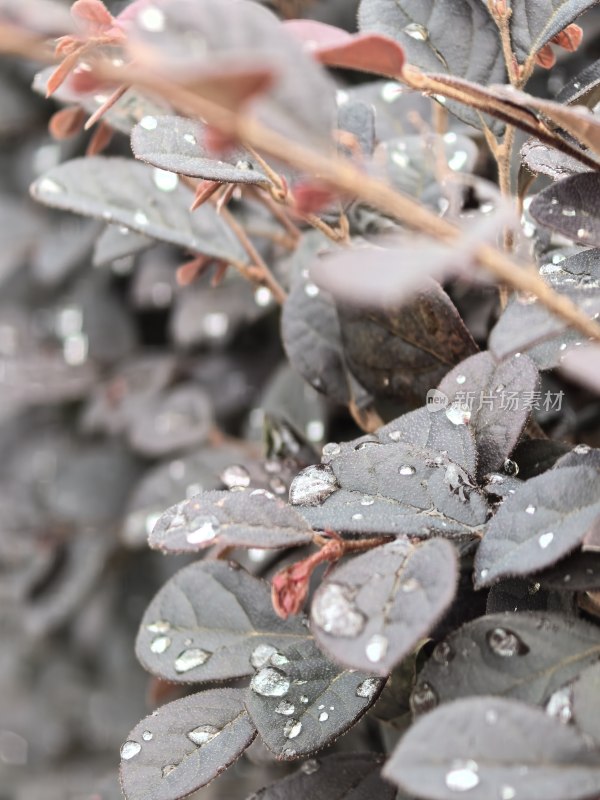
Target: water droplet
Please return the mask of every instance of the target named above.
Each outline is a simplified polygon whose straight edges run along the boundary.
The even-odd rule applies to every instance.
[[[399,442],[401,439],[401,435],[400,431],[392,431],[388,433],[388,437],[391,441],[395,442]]]
[[[391,159],[395,165],[402,169],[404,169],[409,166],[410,162],[408,155],[404,152],[400,152],[396,150],[391,153]]]
[[[165,192],[173,192],[177,187],[180,179],[176,173],[154,167],[153,174],[153,180],[158,189]]]
[[[177,767],[177,766],[173,764],[170,764],[163,767],[161,772],[162,778],[166,777],[174,771]]]
[[[201,544],[210,541],[216,537],[220,528],[220,521],[214,516],[199,516],[193,519],[190,524],[190,529],[186,536],[187,542],[191,544]]]
[[[489,573],[489,569],[482,569],[480,572],[480,577],[483,581],[486,578]]]
[[[530,504],[526,507],[525,511],[526,513],[531,515],[535,513],[536,511],[536,507]]]
[[[134,219],[135,223],[141,226],[145,226],[148,225],[148,219],[146,215],[143,211],[139,210],[134,213]]]
[[[420,582],[415,578],[411,577],[401,583],[401,591],[405,593],[411,593],[421,588]],[[399,542],[401,552],[406,549],[405,542]]]
[[[451,646],[446,642],[440,642],[435,647],[432,654],[433,659],[439,664],[443,666],[448,666],[454,656]]]
[[[212,312],[205,315],[202,321],[202,328],[204,332],[209,338],[216,339],[221,339],[226,335],[229,329],[229,317],[224,312]]]
[[[352,592],[348,587],[335,583],[327,583],[317,595],[313,602],[312,613],[315,624],[326,632],[334,636],[355,637],[361,632],[365,624],[365,617],[355,606]]]
[[[371,662],[376,663],[382,660],[387,652],[388,644],[387,638],[378,634],[374,634],[366,645],[365,652],[367,657]]]
[[[575,453],[584,455],[587,454],[591,451],[591,447],[589,445],[583,444],[578,444],[573,448],[573,452]]]
[[[183,140],[192,145],[196,145],[197,141],[194,135],[190,133],[187,133],[183,135]]]
[[[63,187],[57,182],[50,178],[45,177],[40,179],[36,185],[36,188],[41,192],[47,194],[59,194],[64,191]]]
[[[177,673],[185,673],[207,662],[211,655],[211,653],[199,648],[192,648],[184,651],[178,656],[174,663],[174,668]]]
[[[161,9],[154,6],[146,6],[137,14],[137,21],[142,28],[150,32],[160,32],[164,30],[165,24],[165,17],[164,13]]]
[[[284,666],[289,663],[289,659],[284,655],[276,651],[270,658],[270,662],[272,666],[279,667]]]
[[[516,793],[515,789],[511,786],[507,785],[503,785],[500,790],[500,800],[514,800]]]
[[[374,504],[375,500],[372,496],[368,495],[364,495],[359,503],[363,506],[370,506]]]
[[[445,412],[446,416],[451,423],[455,425],[465,425],[471,420],[471,411],[466,403],[465,404],[454,402],[448,406]]]
[[[325,457],[333,457],[337,456],[341,451],[341,446],[337,443],[328,443],[323,446],[322,451],[322,455]]]
[[[258,645],[253,651],[250,657],[250,663],[254,668],[259,669],[268,664],[272,656],[277,652],[276,648],[271,645],[262,643]]]
[[[447,787],[452,791],[467,791],[473,789],[479,784],[478,767],[477,762],[470,760],[458,760],[453,762],[452,769],[446,774],[445,781]]]
[[[290,487],[289,499],[292,505],[303,505],[314,506],[319,505],[328,497],[340,487],[335,475],[329,466],[323,464],[310,466],[301,471],[294,479]]]
[[[288,692],[290,685],[289,679],[280,671],[271,667],[264,667],[252,678],[251,687],[257,694],[268,697],[279,697],[283,696]]]
[[[356,691],[356,696],[370,700],[373,698],[379,687],[380,681],[374,678],[367,678],[358,685]]]
[[[325,432],[325,430],[323,422],[319,420],[311,420],[306,426],[306,435],[310,442],[318,442],[322,440]]]
[[[304,289],[305,293],[308,297],[313,298],[319,295],[320,291],[318,287],[312,282],[306,282]]]
[[[573,695],[572,688],[568,686],[559,689],[552,694],[545,707],[546,712],[548,715],[558,719],[562,723],[569,723],[573,717]]]
[[[254,294],[254,299],[257,306],[264,308],[269,306],[273,300],[273,296],[271,292],[267,287],[262,286],[257,288]]]
[[[590,233],[587,229],[583,228],[579,228],[577,231],[577,237],[581,239],[585,239],[590,237]]]
[[[276,476],[277,477],[272,478],[269,484],[271,488],[276,494],[281,495],[286,494],[288,490],[286,483],[281,478]]]
[[[429,711],[436,707],[438,703],[438,697],[432,686],[426,682],[422,682],[417,684],[411,693],[409,703],[413,714],[418,715]]]
[[[485,720],[487,724],[492,725],[496,724],[498,720],[498,714],[494,709],[490,709],[485,712]]]
[[[466,376],[462,375],[458,375],[456,378],[456,382],[461,385],[465,383],[466,381]]]
[[[292,719],[286,722],[283,729],[283,734],[286,738],[291,739],[295,738],[301,733],[302,729],[302,722]]]
[[[149,731],[147,730],[142,733],[142,739],[147,742],[152,740],[153,738],[153,734]]]
[[[187,737],[196,745],[201,746],[207,743],[220,734],[221,730],[211,725],[202,725],[187,733]]]
[[[554,532],[548,532],[543,534],[538,537],[538,541],[539,545],[542,549],[546,549],[550,545],[554,538]]]
[[[287,701],[281,701],[275,709],[275,713],[287,716],[289,716],[295,713],[295,706]]]
[[[251,480],[250,475],[247,469],[241,465],[232,465],[228,467],[221,473],[220,478],[225,485],[230,489],[234,487],[249,487]]]
[[[285,748],[283,751],[283,756],[287,758],[291,758],[295,757],[296,753],[296,750],[292,748]]]
[[[157,119],[153,116],[147,115],[140,120],[139,125],[144,129],[150,131],[155,130],[157,126]]]
[[[562,209],[562,215],[568,217],[574,217],[578,214],[577,213],[575,209],[568,207],[566,207]]]
[[[130,740],[124,743],[121,748],[120,752],[121,758],[125,760],[129,760],[137,755],[141,750],[141,745],[137,742]]]
[[[414,467],[410,465],[402,465],[399,469],[399,474],[405,476],[409,476],[415,474],[415,470],[416,471]]]
[[[516,655],[522,656],[529,652],[529,647],[513,632],[505,628],[497,627],[487,633],[486,638],[489,647],[495,654],[501,657],[512,657]]]
[[[428,30],[424,26],[417,23],[410,23],[403,28],[403,32],[412,38],[418,41],[424,42],[428,40],[429,36]]]
[[[146,628],[149,632],[156,633],[168,633],[171,629],[171,624],[167,621],[163,620],[159,620],[155,622],[147,625]]]
[[[448,165],[451,170],[455,171],[459,171],[464,168],[467,163],[468,159],[468,155],[466,151],[456,150],[448,161]]]
[[[508,475],[514,476],[518,475],[519,471],[519,466],[515,461],[510,459],[506,459],[503,464],[503,468],[504,472]]]
[[[322,711],[319,716],[319,720],[320,722],[324,722],[328,720],[329,719],[329,715],[326,711]]]
[[[171,643],[170,637],[166,636],[158,636],[151,642],[150,647],[151,652],[157,654],[161,654],[165,652],[170,647]]]
[[[318,770],[320,766],[319,762],[315,759],[310,759],[303,763],[301,767],[301,771],[305,774],[309,775],[313,774]]]
[[[393,82],[388,82],[381,88],[381,98],[384,102],[389,103],[395,102],[400,96],[402,90],[400,84]]]

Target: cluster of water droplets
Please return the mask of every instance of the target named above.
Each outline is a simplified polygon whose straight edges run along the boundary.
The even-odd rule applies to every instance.
[[[314,506],[319,505],[339,488],[339,484],[333,470],[327,464],[311,465],[302,471],[293,479],[289,492],[289,500],[292,505]]]

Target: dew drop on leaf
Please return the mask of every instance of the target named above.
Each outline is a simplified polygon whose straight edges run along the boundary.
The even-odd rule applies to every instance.
[[[319,720],[320,722],[324,722],[328,720],[329,716],[327,712],[323,711],[324,712],[321,712],[319,716]]]
[[[516,795],[516,791],[513,786],[505,785],[500,788],[500,800],[514,800]]]
[[[152,740],[153,738],[153,734],[149,731],[145,730],[142,734],[142,739],[147,742]]]
[[[221,473],[220,478],[227,488],[242,487],[244,488],[250,486],[250,475],[247,469],[241,465],[232,465],[228,467]]]
[[[410,23],[403,28],[403,32],[412,38],[418,41],[424,42],[428,40],[429,34],[427,30],[424,26],[417,23]]]
[[[312,608],[312,614],[315,624],[327,633],[334,636],[349,637],[356,637],[363,630],[365,623],[365,617],[355,606],[352,592],[348,587],[334,583],[328,583],[319,593],[314,600]]]
[[[380,682],[373,678],[368,678],[364,680],[357,686],[356,693],[357,696],[370,700],[375,694],[377,690]]]
[[[432,686],[426,682],[422,682],[417,684],[411,693],[409,703],[412,711],[415,715],[424,713],[431,710],[437,706],[438,702],[438,697]]]
[[[275,713],[287,716],[291,716],[295,711],[295,706],[287,701],[281,701],[275,709]]]
[[[218,736],[221,731],[213,725],[203,725],[194,729],[187,734],[187,737],[196,745],[201,746]]]
[[[267,665],[273,655],[277,652],[276,648],[268,644],[260,644],[255,648],[250,657],[250,663],[254,668],[259,669]]]
[[[559,689],[552,694],[545,706],[546,713],[564,723],[570,722],[573,717],[573,693],[571,687],[567,686]]]
[[[156,130],[157,124],[157,119],[153,116],[147,115],[142,118],[139,123],[142,128],[148,131]]]
[[[292,505],[318,505],[339,488],[338,482],[331,468],[326,465],[312,465],[301,471],[294,479],[290,487],[289,499]]]
[[[369,495],[364,495],[359,503],[363,506],[368,506],[373,505],[375,501],[373,497]]]
[[[251,684],[251,689],[261,696],[272,697],[279,697],[283,696],[288,692],[290,685],[290,681],[283,673],[276,669],[271,667],[265,667],[258,672],[252,679]]]
[[[164,766],[161,771],[162,777],[166,777],[174,771],[177,767],[173,764],[169,764]]]
[[[301,765],[301,770],[304,774],[309,775],[313,774],[318,771],[320,766],[319,762],[315,759],[310,759],[305,762]]]
[[[498,627],[493,629],[486,634],[486,638],[489,648],[497,655],[503,657],[512,657],[516,655],[522,656],[529,652],[529,647],[513,632],[504,628]]]
[[[328,443],[323,446],[322,451],[322,455],[326,457],[332,457],[337,456],[341,451],[341,446],[337,443]]]
[[[538,541],[539,545],[542,549],[546,549],[550,545],[554,538],[554,532],[548,532],[543,534],[538,537]]]
[[[467,404],[458,403],[454,402],[448,407],[445,412],[447,418],[453,425],[465,425],[471,420],[471,411]]]
[[[415,474],[415,469],[413,466],[404,464],[400,466],[399,470],[399,474],[403,476],[409,476]]]
[[[536,507],[530,504],[525,508],[526,513],[531,515],[535,513],[536,509]]]
[[[153,176],[154,182],[158,189],[165,192],[173,192],[177,187],[180,179],[176,173],[158,168],[153,169]]]
[[[387,651],[388,645],[389,644],[387,638],[379,634],[376,634],[371,637],[366,646],[365,651],[368,659],[373,663],[377,663],[383,659]]]
[[[35,187],[42,192],[48,194],[59,194],[64,191],[63,187],[57,182],[55,180],[48,178],[41,178]]]
[[[295,738],[301,733],[302,729],[302,722],[292,719],[286,722],[283,730],[283,734],[286,738],[291,739]]]
[[[503,470],[507,475],[514,476],[518,475],[519,471],[519,466],[514,460],[510,459],[506,459],[503,464]]]
[[[167,621],[163,620],[159,620],[146,626],[147,630],[152,633],[161,633],[163,634],[169,632],[171,629],[171,624]]]
[[[211,655],[212,654],[199,648],[192,648],[184,651],[178,656],[174,663],[174,668],[177,673],[183,674],[207,662]]]
[[[163,31],[165,26],[165,17],[164,13],[161,9],[154,6],[146,6],[141,10],[137,16],[137,20],[141,28],[154,33]]]
[[[435,647],[432,654],[433,659],[439,664],[443,666],[448,666],[454,655],[452,648],[447,642],[440,642]]]
[[[120,752],[121,758],[125,760],[129,760],[137,755],[141,750],[141,745],[137,742],[130,740],[124,743],[121,748]]]
[[[186,540],[191,544],[201,544],[210,541],[216,537],[220,528],[220,524],[218,518],[212,516],[200,516],[192,520],[189,531],[186,535]]]
[[[474,788],[479,784],[478,767],[477,762],[470,760],[456,761],[452,764],[452,769],[446,774],[445,779],[446,786],[452,791],[462,792],[470,790]]]
[[[159,636],[151,641],[150,648],[151,652],[157,654],[161,654],[167,651],[171,644],[171,639],[167,636]]]

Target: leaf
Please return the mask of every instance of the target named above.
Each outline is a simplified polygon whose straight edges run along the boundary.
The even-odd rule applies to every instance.
[[[150,547],[167,552],[193,552],[216,544],[222,547],[279,548],[305,545],[312,543],[312,531],[303,518],[286,503],[263,489],[245,490],[223,491],[204,492],[170,507],[158,520],[149,538]]]
[[[192,250],[217,259],[245,261],[247,257],[231,231],[220,218],[212,206],[204,206],[191,214],[188,210],[193,198],[191,190],[178,183],[174,175],[164,184],[164,175],[146,166],[125,158],[96,156],[68,161],[53,168],[32,184],[30,191],[34,199],[49,206],[123,225],[138,233]]]
[[[93,265],[98,267],[107,265],[119,259],[136,255],[151,247],[154,243],[153,239],[133,231],[126,227],[117,225],[107,225],[96,241],[94,249]]]
[[[600,746],[600,710],[598,703],[600,696],[600,664],[595,664],[582,672],[563,694],[558,696],[558,708],[565,708],[564,704],[566,700],[566,711],[562,711],[565,716],[571,715],[578,729],[588,736],[592,738],[596,747]]]
[[[454,364],[476,351],[476,346],[449,297],[433,280],[427,288],[417,292],[411,301],[399,307],[364,309],[347,306],[338,306],[344,346],[348,367],[366,389],[380,396],[398,398],[412,405],[421,405],[426,394]]]
[[[327,452],[328,463],[306,468],[295,479],[290,488],[290,501],[315,529],[331,529],[341,532],[396,536],[404,534],[426,538],[438,534],[454,537],[471,536],[480,531],[487,518],[487,504],[464,469],[450,460],[446,454],[400,441],[382,446],[376,437],[366,438],[353,448]]]
[[[475,558],[475,583],[478,588],[491,585],[503,577],[529,574],[550,566],[576,548],[587,534],[600,523],[600,500],[597,493],[598,475],[594,470],[586,467],[567,467],[547,472],[528,481],[513,495],[507,498],[489,524]]]
[[[338,105],[338,129],[348,132],[354,136],[360,150],[360,157],[372,156],[376,145],[376,134],[375,129],[376,119],[375,110],[371,105],[355,100],[348,99]],[[342,148],[342,151],[352,158],[352,152],[347,148]]]
[[[600,395],[600,347],[595,344],[589,344],[579,349],[571,349],[565,355],[564,360],[561,366],[561,371],[565,376],[596,393]]]
[[[590,172],[572,176],[548,187],[537,194],[530,205],[529,212],[534,219],[541,224],[568,237],[574,241],[587,246],[600,246],[600,215],[598,211],[600,204],[600,174]]]
[[[236,74],[242,76],[245,71],[267,70],[276,78],[269,90],[253,100],[252,111],[265,124],[289,138],[328,147],[335,114],[335,84],[322,67],[304,53],[302,47],[270,11],[253,3],[224,0],[176,0],[161,4],[162,22],[159,32],[146,24],[143,7],[132,14],[128,29],[128,45],[133,56],[155,69],[190,86],[220,75]]]
[[[374,549],[342,565],[317,590],[311,608],[312,629],[320,646],[337,661],[352,668],[386,675],[409,654],[434,626],[453,600],[458,577],[456,553],[450,542],[437,538],[415,546],[402,539]]]
[[[580,15],[596,4],[599,0],[537,0],[534,4],[528,0],[512,0],[510,6],[512,13],[510,19],[510,32],[513,51],[519,64],[524,64],[534,57],[552,38],[562,31]]]
[[[362,32],[374,32],[393,38],[402,46],[408,62],[427,72],[441,72],[461,77],[480,84],[500,83],[504,80],[505,69],[498,31],[482,0],[455,0],[451,3],[440,3],[433,0],[362,0],[359,10],[359,27]],[[479,113],[455,103],[447,103],[448,107],[461,119],[477,127],[483,126]]]
[[[532,301],[531,297],[516,296],[512,298],[490,334],[489,347],[495,357],[501,359],[518,352],[527,353],[540,369],[549,369],[559,365],[567,348],[581,340],[581,333],[566,327],[564,322],[552,314],[538,302]],[[600,311],[600,250],[585,250],[565,259],[560,254],[540,267],[540,273],[554,290],[569,297],[586,315],[592,317]]]
[[[307,638],[308,634],[300,618],[282,621],[272,609],[269,586],[234,565],[222,562],[196,562],[177,573],[160,590],[145,612],[136,643],[136,653],[144,668],[161,678],[178,683],[205,682],[249,675],[253,670],[251,659],[257,647],[268,644],[275,648],[288,646]]]
[[[354,753],[339,753],[307,761],[294,773],[263,789],[256,793],[256,800],[305,800],[308,796],[315,800],[371,800],[375,797],[379,800],[394,800],[397,791],[380,777],[381,756],[371,753],[366,754]]]
[[[588,552],[583,551],[574,553],[561,561],[553,567],[535,576],[537,580],[546,588],[558,591],[567,591],[571,592],[596,590],[600,589],[600,553]]]
[[[128,432],[128,439],[134,451],[149,457],[160,457],[179,451],[188,450],[206,441],[213,425],[212,402],[201,386],[188,382],[154,396],[142,407],[131,421]]]
[[[531,138],[521,148],[521,160],[532,173],[546,175],[557,181],[575,174],[589,171],[589,168],[576,159],[556,149],[544,144],[538,140]]]
[[[455,414],[459,416],[464,405],[464,413],[474,434],[479,456],[478,470],[479,476],[498,470],[511,453],[521,434],[530,412],[526,399],[532,397],[538,381],[538,373],[534,363],[525,356],[516,357],[499,363],[486,351],[475,355],[464,361],[447,374],[438,387],[438,391],[447,397],[446,415],[453,419]]]
[[[562,685],[575,677],[586,667],[596,662],[600,655],[600,637],[597,627],[578,619],[544,612],[524,612],[517,614],[511,612],[484,616],[468,622],[440,643],[422,670],[411,699],[411,705],[416,715],[428,710],[435,704],[473,695],[494,695],[513,698],[535,704],[542,704]],[[422,702],[423,698],[430,698],[428,706]]]
[[[598,755],[579,732],[551,718],[542,711],[518,702],[491,697],[460,700],[443,706],[417,722],[401,740],[384,770],[384,776],[392,780],[404,790],[432,800],[454,800],[458,792],[467,793],[472,800],[488,800],[492,797],[517,797],[523,800],[581,800],[595,796],[600,789],[600,770]]]
[[[344,30],[318,21],[294,19],[284,23],[284,28],[303,43],[305,51],[327,66],[362,71],[390,77],[400,77],[404,63],[404,53],[402,48],[393,40],[385,36],[366,34],[351,34]]]
[[[345,670],[330,662],[311,639],[279,650],[266,649],[264,664],[257,664],[257,671],[252,680],[246,697],[246,707],[265,744],[280,759],[291,759],[303,757],[322,748],[345,732],[373,704],[383,684],[381,680],[350,670]]]
[[[206,145],[206,126],[199,121],[176,116],[148,117],[133,128],[131,139],[131,144],[135,157],[140,160],[166,171],[214,181],[261,185],[270,186],[271,182],[255,159],[246,151],[241,149],[221,155],[217,160]]]
[[[340,328],[337,312],[331,297],[312,283],[304,280],[296,280],[284,304],[281,319],[281,332],[283,345],[291,365],[316,389],[341,404],[347,404],[351,397],[344,357]]]
[[[592,109],[600,100],[600,59],[587,66],[579,73],[574,76],[565,84],[557,95],[555,99],[558,103],[573,105],[584,105]]]
[[[244,708],[244,691],[240,689],[214,689],[188,696],[165,705],[138,723],[121,748],[121,785],[126,800],[147,800],[150,796],[155,800],[177,800],[206,785],[239,758],[255,737],[256,731]]]

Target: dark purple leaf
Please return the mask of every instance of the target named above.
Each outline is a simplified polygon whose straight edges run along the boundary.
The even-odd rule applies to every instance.
[[[499,83],[504,80],[505,69],[499,35],[495,24],[481,0],[460,0],[450,3],[437,3],[433,0],[362,0],[359,12],[359,27],[362,32],[377,32],[393,38],[402,45],[408,62],[428,72],[442,72],[468,79],[481,84]],[[480,128],[483,123],[479,114],[461,105],[452,103],[447,105],[458,117]]]
[[[209,397],[198,385],[191,383],[183,383],[165,392],[155,395],[137,411],[130,424],[128,432],[128,439],[133,449],[140,454],[150,457],[161,457],[174,452],[191,449],[206,441],[213,424],[212,405]]]
[[[439,703],[473,695],[493,695],[509,697],[535,704],[543,704],[562,685],[577,676],[584,668],[597,661],[600,655],[600,638],[597,628],[589,623],[562,615],[539,612],[490,614],[468,622],[437,645],[421,672],[411,698],[411,706],[415,714],[423,713]]]
[[[277,758],[286,760],[305,757],[329,744],[349,728],[375,702],[384,681],[353,670],[346,670],[331,662],[311,639],[280,650],[270,647],[265,648],[247,694],[246,707],[263,741]]]
[[[580,349],[572,348],[567,351],[561,364],[561,371],[568,378],[586,387],[595,393],[600,394],[600,347],[596,344],[588,344]]]
[[[375,122],[375,112],[372,106],[357,100],[349,100],[338,105],[338,128],[352,134],[355,138],[363,157],[372,156],[376,145]]]
[[[337,661],[352,668],[386,675],[409,654],[432,629],[453,599],[457,582],[457,561],[454,546],[439,537],[415,546],[401,539],[368,552],[342,565],[317,590],[311,608],[312,629],[321,647]]]
[[[240,149],[232,153],[230,152],[218,159],[208,150],[205,144],[206,128],[201,122],[177,116],[146,117],[132,131],[131,144],[134,155],[139,159],[155,167],[174,173],[215,181],[248,184],[270,185],[271,181],[262,171],[260,166],[247,151]]]
[[[121,782],[125,800],[179,800],[210,782],[240,757],[255,737],[256,731],[244,708],[244,692],[240,689],[215,689],[196,694],[168,703],[138,723],[121,747]]]
[[[179,572],[164,585],[145,612],[136,643],[136,652],[139,660],[148,671],[167,680],[179,683],[205,682],[249,675],[258,657],[257,648],[269,645],[275,648],[289,646],[306,639],[309,635],[301,619],[296,617],[283,621],[273,612],[269,586],[232,564],[217,561],[194,563]]]
[[[194,552],[216,544],[223,547],[282,548],[309,544],[312,540],[312,531],[301,515],[283,501],[263,489],[245,489],[246,475],[250,481],[249,473],[241,467],[239,474],[244,482],[234,491],[221,491],[203,492],[168,509],[157,522],[149,538],[151,547],[168,552]]]
[[[532,361],[525,356],[515,357],[509,360],[498,362],[486,351],[473,356],[455,367],[439,384],[438,389],[447,399],[439,413],[444,413],[454,424],[468,424],[473,432],[479,453],[478,472],[481,475],[498,470],[511,453],[521,434],[530,412],[538,380],[538,372]]]
[[[116,225],[107,225],[96,241],[93,259],[94,266],[105,266],[119,259],[130,256],[134,256],[154,245],[154,240],[140,233],[135,232],[124,226]]]
[[[449,368],[477,350],[476,346],[449,297],[436,282],[431,281],[426,289],[420,291],[405,305],[385,308],[358,308],[347,306],[338,306],[345,354],[349,368],[366,389],[380,396],[397,398],[413,405],[422,405],[428,391],[436,385]]]
[[[426,537],[436,534],[468,537],[481,530],[487,518],[487,504],[464,469],[449,459],[447,454],[399,441],[384,445],[375,437],[366,437],[351,449],[334,444],[324,450],[327,463],[306,468],[295,479],[290,488],[290,501],[314,528],[357,533],[365,533],[396,536],[402,534]]]
[[[521,149],[521,160],[533,174],[541,174],[551,177],[555,182],[575,174],[590,171],[588,167],[575,158],[534,139],[529,139]]]
[[[550,566],[575,549],[600,522],[600,500],[598,496],[598,473],[589,467],[565,467],[545,473],[526,482],[515,494],[508,497],[488,526],[475,558],[475,582],[478,587],[489,586],[504,577],[530,574]]]
[[[257,800],[305,800],[308,796],[315,800],[371,800],[375,797],[379,800],[394,800],[397,791],[380,777],[381,757],[375,754],[342,753],[305,761],[298,771],[270,786],[259,791],[255,796]]]
[[[103,219],[108,222],[119,224],[150,237],[168,242],[214,258],[246,260],[246,256],[235,236],[220,218],[212,206],[206,204],[191,214],[189,208],[193,199],[192,191],[178,182],[177,175],[160,172],[129,159],[110,157],[94,156],[69,161],[53,168],[32,184],[31,193],[36,200],[49,206]]]
[[[534,3],[524,0],[512,0],[511,4],[510,31],[513,50],[518,62],[522,64],[526,63],[536,55],[541,48],[576,19],[580,15],[596,4],[599,0],[538,0]]]
[[[597,210],[600,206],[600,174],[589,172],[567,178],[546,188],[535,196],[529,210],[533,218],[541,224],[585,246],[600,246],[600,214]]]
[[[579,73],[572,77],[562,88],[555,98],[557,102],[572,105],[585,105],[592,109],[600,100],[600,59],[593,62]]]
[[[576,592],[581,591],[596,591],[600,589],[600,553],[583,551],[577,552],[561,561],[552,568],[536,575],[535,579],[545,588],[560,591]]]
[[[518,798],[525,800],[582,800],[596,796],[600,788],[599,752],[590,747],[586,738],[574,728],[567,727],[543,712],[516,701],[492,697],[466,699],[445,705],[418,721],[402,739],[384,770],[384,775],[406,791],[431,800],[454,800],[459,793],[466,794],[473,800],[488,800],[493,797]]]

